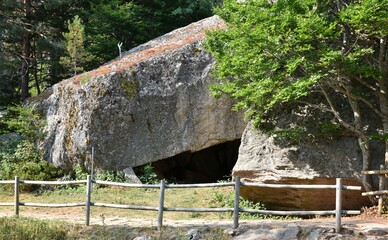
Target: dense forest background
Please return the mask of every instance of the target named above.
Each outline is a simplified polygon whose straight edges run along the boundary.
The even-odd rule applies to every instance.
[[[118,44],[123,51],[128,50],[138,45],[172,30],[212,15],[212,8],[221,4],[221,0],[180,0],[176,1],[164,0],[47,0],[1,0],[0,6],[0,104],[2,108],[25,101],[30,96],[37,95],[56,83],[80,71],[90,70],[118,56],[119,52]],[[77,59],[80,55],[82,59]]]

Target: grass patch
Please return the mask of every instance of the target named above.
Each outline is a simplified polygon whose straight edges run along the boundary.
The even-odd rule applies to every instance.
[[[38,239],[45,240],[57,239],[58,240],[71,238],[73,233],[75,233],[76,227],[67,223],[56,221],[48,221],[36,219],[20,217],[7,217],[5,218],[0,218],[0,238],[5,240],[9,239],[34,240]]]

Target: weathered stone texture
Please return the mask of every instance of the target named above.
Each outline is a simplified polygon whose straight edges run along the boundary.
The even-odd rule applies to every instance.
[[[209,86],[215,81],[208,75],[215,60],[200,47],[206,30],[223,27],[223,21],[216,16],[198,22],[172,32],[124,53],[123,59],[117,59],[95,70],[64,81],[54,86],[52,95],[46,100],[47,110],[47,136],[44,146],[48,158],[57,165],[68,166],[78,163],[88,165],[91,146],[95,146],[95,164],[97,168],[112,169],[122,169],[141,165],[173,156],[186,151],[197,151],[219,143],[240,138],[245,125],[240,113],[230,111],[232,103],[228,98],[215,99],[209,93]]]
[[[282,144],[273,137],[256,130],[249,124],[243,135],[239,152],[239,158],[233,170],[233,176],[240,176],[242,181],[251,182],[289,184],[326,184],[335,185],[335,178],[344,178],[343,184],[361,186],[360,180],[361,164],[360,153],[356,151],[357,147],[357,140],[352,137],[341,137],[329,140],[321,140],[315,143],[303,142],[296,144]],[[262,202],[270,209],[335,210],[335,191],[331,190],[315,190],[281,189],[242,187],[241,192],[242,196],[253,200]],[[344,191],[343,200],[344,209],[354,210],[369,204],[368,198],[361,196],[361,191]]]

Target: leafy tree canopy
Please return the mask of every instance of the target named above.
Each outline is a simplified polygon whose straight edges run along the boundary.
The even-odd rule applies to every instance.
[[[207,48],[216,58],[214,73],[220,80],[219,84],[213,87],[213,91],[216,96],[227,94],[238,101],[234,108],[245,110],[247,118],[252,120],[258,127],[266,114],[273,109],[286,102],[297,102],[332,114],[341,125],[358,137],[364,160],[364,169],[368,169],[370,160],[369,143],[371,130],[365,116],[372,111],[379,120],[380,124],[373,134],[377,132],[382,136],[386,136],[388,132],[388,53],[387,49],[388,31],[388,0],[365,0],[347,1],[327,0],[323,1],[309,0],[302,1],[294,0],[280,0],[276,1],[260,0],[248,0],[244,1],[226,0],[223,7],[216,11],[227,23],[227,29],[209,33]],[[345,99],[353,113],[353,119],[346,119],[336,104],[336,99]],[[320,94],[324,100],[318,103],[305,102],[305,95]],[[388,168],[388,152],[386,152],[385,162]]]

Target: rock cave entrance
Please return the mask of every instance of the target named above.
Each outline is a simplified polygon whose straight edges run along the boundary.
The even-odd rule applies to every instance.
[[[240,139],[231,141],[212,146],[208,148],[195,152],[185,152],[172,157],[154,162],[152,164],[157,175],[161,179],[165,179],[170,182],[181,183],[213,183],[225,179],[231,175],[231,172],[237,160],[240,143]]]

